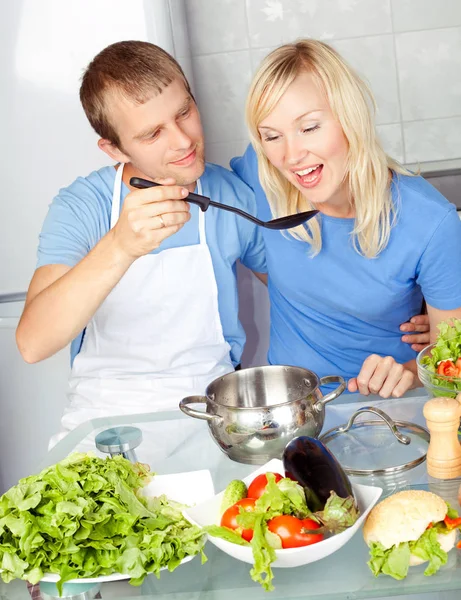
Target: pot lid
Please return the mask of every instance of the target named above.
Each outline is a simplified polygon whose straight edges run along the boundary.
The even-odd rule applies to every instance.
[[[414,423],[403,421],[394,421],[384,412],[376,407],[366,406],[356,411],[350,418],[348,423],[329,430],[319,437],[339,461],[345,472],[351,475],[385,475],[394,474],[411,469],[425,461],[430,439],[429,431],[421,426]],[[378,419],[357,420],[363,413],[373,413]]]

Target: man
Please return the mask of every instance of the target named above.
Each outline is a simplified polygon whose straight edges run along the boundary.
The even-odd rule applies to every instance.
[[[26,362],[34,362],[47,358],[71,342],[72,365],[69,400],[62,422],[64,433],[95,417],[177,408],[183,395],[202,394],[210,381],[233,370],[240,360],[245,336],[238,318],[236,263],[238,259],[253,271],[265,272],[264,246],[257,227],[238,216],[212,208],[205,213],[183,201],[191,190],[255,213],[253,194],[235,175],[218,166],[205,164],[203,134],[198,110],[187,81],[178,63],[162,49],[146,42],[130,41],[112,44],[95,57],[83,75],[80,98],[88,120],[100,138],[97,145],[117,163],[116,167],[105,167],[61,190],[51,205],[40,236],[37,268],[31,282],[24,311],[17,330],[17,344]],[[144,190],[135,190],[128,184],[133,175],[165,184]]]

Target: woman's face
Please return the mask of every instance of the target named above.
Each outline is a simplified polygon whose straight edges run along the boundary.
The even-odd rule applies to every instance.
[[[304,71],[297,77],[287,90],[271,113],[258,126],[264,152],[271,163],[295,186],[299,189],[305,198],[323,212],[335,216],[351,216],[347,182],[344,181],[348,151],[348,144],[340,124],[335,118],[329,106],[327,99],[311,74]]]

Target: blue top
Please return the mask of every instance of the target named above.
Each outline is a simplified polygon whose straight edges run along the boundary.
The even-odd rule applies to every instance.
[[[86,177],[80,177],[68,187],[61,190],[51,204],[40,235],[37,268],[48,264],[63,264],[73,267],[84,257],[109,230],[113,188],[116,170],[111,166],[93,172]],[[218,305],[224,336],[231,347],[231,358],[235,366],[240,362],[246,335],[238,318],[238,303],[236,273],[236,263],[238,259],[251,270],[258,272],[266,272],[264,246],[260,228],[235,214],[209,207],[205,214],[207,244],[210,250],[218,288]],[[236,206],[249,213],[256,214],[254,194],[239,178],[229,171],[217,165],[207,164],[201,180],[203,194],[217,201]],[[163,241],[156,253],[168,248],[197,244],[199,240],[198,223],[199,207],[191,204],[191,219],[177,233]],[[71,364],[80,349],[83,337],[83,332],[71,343]],[[129,192],[128,188],[122,184],[122,201]]]
[[[310,369],[320,376],[341,375],[346,378],[356,377],[366,357],[373,353],[393,356],[400,364],[415,358],[416,354],[409,345],[402,342],[399,326],[421,310],[423,295],[429,304],[435,308],[449,310],[461,307],[461,224],[455,208],[440,193],[421,177],[394,175],[392,189],[394,199],[400,206],[396,225],[392,229],[388,247],[374,259],[365,258],[354,250],[350,239],[355,220],[320,216],[323,246],[321,252],[315,257],[309,256],[309,245],[285,233],[263,230],[269,279],[271,327],[268,359],[270,363],[300,366]],[[258,178],[256,154],[250,145],[243,157],[231,160],[232,169],[255,191],[259,219],[271,219],[270,208]]]

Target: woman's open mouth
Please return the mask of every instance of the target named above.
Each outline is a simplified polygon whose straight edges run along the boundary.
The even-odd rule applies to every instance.
[[[305,188],[312,188],[318,185],[321,180],[323,168],[323,164],[319,164],[294,172],[294,173],[297,180],[300,185]]]

